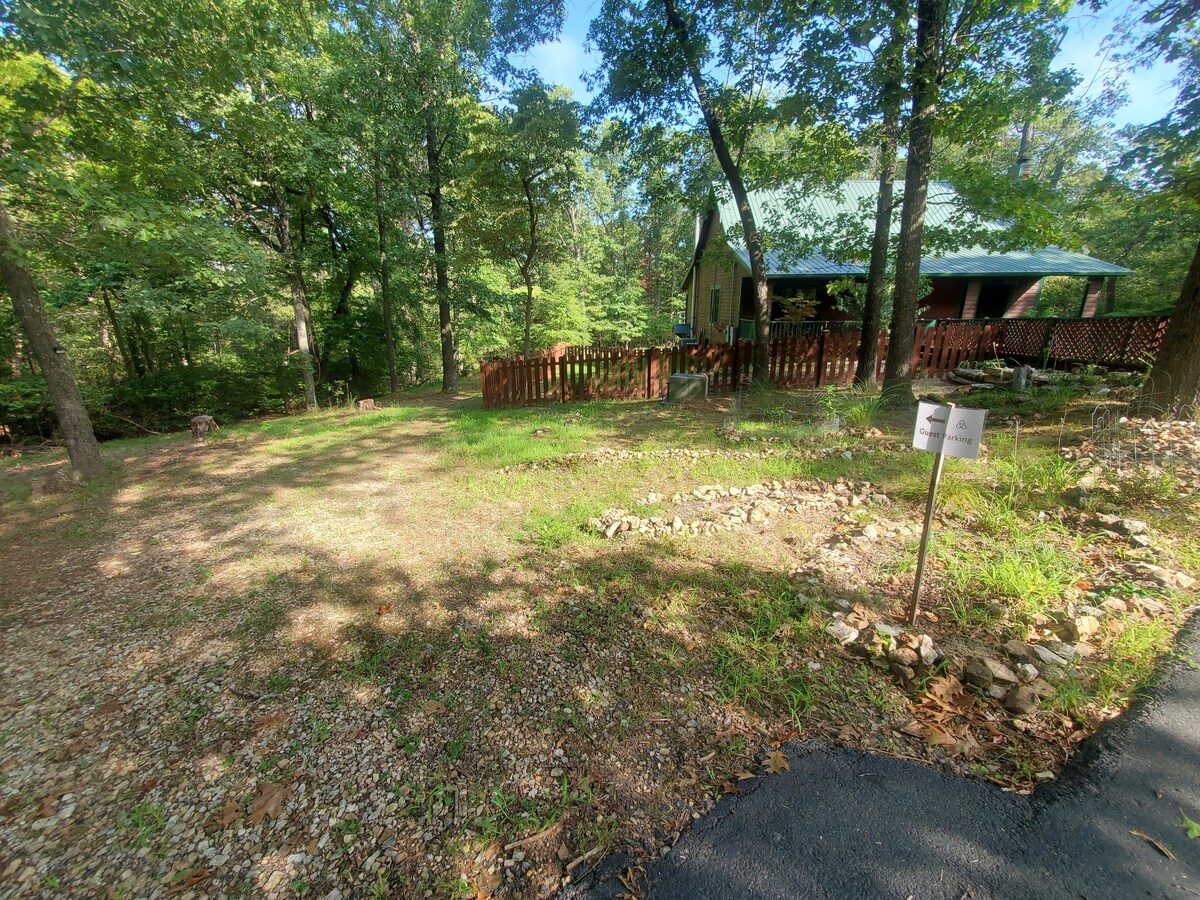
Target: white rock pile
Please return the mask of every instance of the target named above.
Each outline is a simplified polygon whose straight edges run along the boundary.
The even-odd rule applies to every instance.
[[[687,495],[676,493],[670,499],[672,503],[698,507],[699,513],[685,517],[679,513],[672,515],[646,516],[620,509],[612,509],[590,522],[591,529],[609,538],[628,533],[654,538],[685,534],[711,534],[722,531],[731,531],[751,525],[768,525],[773,517],[788,514],[862,506],[887,500],[878,487],[866,482],[856,482],[840,479],[834,483],[793,480],[755,484],[742,488],[719,485],[702,485]],[[643,506],[659,502],[664,498],[652,493],[638,503]]]

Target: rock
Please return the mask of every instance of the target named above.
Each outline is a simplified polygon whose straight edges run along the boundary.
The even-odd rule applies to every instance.
[[[1154,564],[1143,562],[1134,562],[1131,567],[1140,574],[1156,582],[1164,587],[1177,590],[1189,590],[1196,585],[1196,579],[1185,573],[1166,569]]]
[[[1015,667],[1020,682],[1027,683],[1031,682],[1038,678],[1039,672],[1035,666],[1028,663],[1018,663]]]
[[[1006,710],[1016,715],[1026,714],[1036,709],[1039,702],[1037,694],[1029,685],[1019,685],[1011,689],[1004,698],[1003,705]]]
[[[605,537],[610,538],[614,537],[621,529],[622,524],[620,520],[609,523],[605,530]]]
[[[911,668],[917,666],[920,662],[920,656],[916,651],[906,647],[901,647],[890,650],[887,654],[887,658],[892,662],[898,665]]]
[[[750,510],[748,518],[750,523],[758,524],[766,521],[767,517],[766,513],[756,507]]]
[[[1032,652],[1037,661],[1043,664],[1057,666],[1064,668],[1068,667],[1068,661],[1045,646],[1037,645],[1029,645]]]
[[[861,528],[858,533],[859,537],[867,541],[873,542],[878,540],[880,536],[877,528],[873,525],[868,523]]]
[[[1117,532],[1129,536],[1145,534],[1148,530],[1148,524],[1140,520],[1126,518],[1118,521],[1114,528]]]
[[[985,659],[976,657],[971,659],[967,664],[963,672],[962,681],[978,688],[986,693],[992,686],[993,680],[992,672]]]
[[[885,635],[894,640],[900,637],[903,632],[902,627],[881,621],[876,623],[872,626],[876,632]]]
[[[1005,651],[1009,657],[1018,662],[1025,663],[1035,663],[1039,661],[1039,658],[1031,645],[1029,645],[1022,641],[1013,639],[1008,641],[1004,646]]]
[[[1151,617],[1159,617],[1167,613],[1167,606],[1159,601],[1148,598],[1142,598],[1140,602],[1141,609],[1144,614]]]
[[[1007,686],[1017,684],[1019,680],[1017,674],[1011,669],[1000,661],[987,657],[974,657],[968,662],[964,675],[964,681],[969,681],[972,671],[979,680],[984,683],[972,682],[986,690],[988,685],[994,682]],[[982,674],[986,670],[986,677]]]
[[[1075,662],[1082,658],[1083,654],[1079,649],[1079,645],[1075,644],[1062,642],[1046,641],[1042,646],[1069,663]]]
[[[920,635],[919,642],[918,652],[923,663],[928,666],[932,666],[936,664],[941,655],[935,647],[931,638],[927,635]]]
[[[1042,678],[1037,678],[1027,686],[1041,699],[1044,699],[1051,696],[1055,693],[1055,688],[1051,683]]]
[[[1096,632],[1099,627],[1099,621],[1097,617],[1089,615],[1080,615],[1073,618],[1066,619],[1055,626],[1054,630],[1057,635],[1065,641],[1072,641],[1085,640]]]
[[[1055,780],[1055,776],[1053,772],[1046,770],[1035,773],[1034,780],[1039,783],[1046,783]]]
[[[828,624],[825,629],[826,632],[844,645],[851,643],[858,637],[859,631],[840,619],[835,619]]]
[[[906,684],[912,682],[915,678],[915,671],[913,668],[894,662],[890,665],[890,670],[892,674]]]
[[[844,451],[841,455],[842,458],[848,461],[853,461],[853,456],[852,452],[848,451]]]
[[[1092,606],[1078,606],[1075,611],[1082,616],[1091,616],[1097,619],[1103,618],[1108,614],[1108,610],[1103,608]]]
[[[1118,598],[1108,598],[1100,603],[1101,608],[1111,613],[1118,614],[1122,614],[1128,612],[1128,606],[1125,601]]]

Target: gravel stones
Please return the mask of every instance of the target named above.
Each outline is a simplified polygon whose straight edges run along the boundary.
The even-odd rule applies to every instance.
[[[742,529],[750,525],[767,526],[773,517],[810,511],[817,512],[878,502],[879,490],[868,483],[857,483],[840,479],[832,484],[803,481],[777,481],[740,488],[720,485],[703,485],[693,490],[689,496],[675,494],[670,501],[681,508],[667,516],[646,516],[619,509],[608,510],[590,523],[591,530],[611,539],[627,533],[653,538],[717,533]],[[639,506],[663,501],[659,494],[652,494],[638,501]],[[861,531],[875,536],[870,541],[879,539],[878,530],[868,524]]]

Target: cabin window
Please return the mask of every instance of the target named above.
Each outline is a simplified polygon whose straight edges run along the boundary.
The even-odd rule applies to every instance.
[[[710,324],[716,324],[719,320],[721,290],[719,286],[714,286],[710,292],[710,313],[709,320]]]

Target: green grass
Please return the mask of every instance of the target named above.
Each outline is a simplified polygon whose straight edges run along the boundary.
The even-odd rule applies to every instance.
[[[1004,540],[989,540],[983,543],[961,540],[955,544],[939,548],[937,555],[945,565],[945,590],[948,601],[962,608],[983,606],[992,601],[1002,602],[1026,619],[1046,612],[1063,597],[1066,589],[1079,578],[1079,563],[1071,551],[1065,532],[1050,526],[1029,524],[1020,543]]]
[[[130,810],[126,817],[125,825],[130,838],[135,846],[141,848],[164,844],[166,837],[166,816],[162,806],[144,801]]]
[[[715,670],[721,692],[724,697],[750,707],[783,709],[792,722],[799,723],[812,707],[814,696],[808,670],[797,665],[796,652],[814,640],[817,631],[809,605],[801,595],[789,591],[761,592],[752,589],[729,597],[736,611],[737,624],[716,637],[714,650]]]

